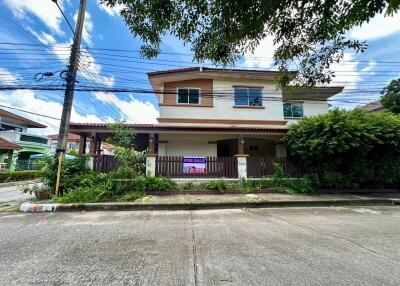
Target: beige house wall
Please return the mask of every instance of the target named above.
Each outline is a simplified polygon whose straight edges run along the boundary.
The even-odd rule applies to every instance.
[[[183,105],[176,106],[171,103],[176,102],[176,94],[165,95],[163,101],[160,105],[160,118],[182,118],[205,119],[224,119],[247,120],[283,120],[282,94],[280,90],[276,90],[276,86],[272,81],[225,79],[212,79],[212,89],[215,94],[213,104],[208,106],[204,104],[210,98],[201,98],[202,106],[189,105],[191,106]],[[263,96],[272,98],[263,100],[263,108],[235,108],[234,97],[234,86],[261,87]],[[165,83],[164,89],[174,90],[178,87],[187,87],[188,82]]]
[[[158,155],[163,156],[217,156],[217,141],[227,139],[237,140],[237,136],[225,134],[218,135],[192,134],[185,135],[171,134],[160,134],[159,139],[162,143],[158,143]],[[254,137],[248,136],[245,139],[245,153],[251,156],[276,156],[280,151],[279,156],[283,154],[280,149],[277,151],[276,147],[277,144],[281,145],[277,136],[252,136]],[[257,149],[253,147],[257,145]]]
[[[328,102],[326,101],[315,101],[305,100],[300,102],[304,103],[303,104],[303,115],[306,116],[313,116],[321,114],[325,114],[328,113],[329,109]],[[300,118],[296,119],[290,118],[285,118],[285,120],[288,120],[288,124],[298,123],[297,122],[302,119]],[[291,102],[297,102],[292,100],[291,100]]]

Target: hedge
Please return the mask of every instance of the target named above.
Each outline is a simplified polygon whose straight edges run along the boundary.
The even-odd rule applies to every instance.
[[[28,170],[26,171],[8,171],[0,172],[0,183],[3,182],[8,182],[17,181],[28,180],[38,178],[42,176],[43,175],[43,171],[37,170]]]

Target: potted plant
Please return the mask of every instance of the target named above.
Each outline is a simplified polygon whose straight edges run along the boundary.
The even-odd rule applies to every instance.
[[[34,185],[24,185],[20,187],[20,191],[24,193],[34,194],[36,199],[39,200],[45,200],[50,198],[52,193],[50,189],[42,186]]]

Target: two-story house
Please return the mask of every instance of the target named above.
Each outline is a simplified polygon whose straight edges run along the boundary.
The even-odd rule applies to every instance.
[[[3,109],[0,109],[0,163],[3,168],[6,166],[13,168],[19,165],[25,165],[25,162],[29,160],[30,155],[37,154],[42,154],[46,153],[50,150],[48,138],[45,136],[36,135],[28,132],[28,128],[46,128],[46,126],[40,123],[36,122]]]
[[[201,176],[234,177],[257,176],[257,169],[254,164],[262,164],[262,160],[253,160],[253,158],[278,157],[286,157],[286,147],[282,139],[290,126],[305,116],[311,116],[328,112],[328,98],[342,91],[343,87],[330,87],[309,89],[303,88],[292,89],[283,91],[277,87],[277,72],[253,70],[234,70],[194,67],[147,73],[148,77],[159,102],[160,115],[157,124],[131,124],[138,134],[138,149],[149,148],[149,170],[151,174],[179,177]],[[109,132],[104,124],[71,124],[71,132],[85,136],[96,136],[95,141],[106,137]],[[94,145],[91,149],[94,153],[96,149]],[[247,168],[249,162],[253,165]]]

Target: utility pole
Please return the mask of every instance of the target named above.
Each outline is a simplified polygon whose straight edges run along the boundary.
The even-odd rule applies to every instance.
[[[59,189],[62,165],[65,155],[66,148],[68,136],[71,113],[73,101],[76,78],[78,67],[79,54],[81,42],[82,34],[85,12],[86,4],[86,0],[80,0],[80,3],[78,15],[70,57],[66,82],[66,86],[63,106],[62,115],[60,123],[57,146],[58,161],[58,165],[56,185],[55,193],[58,197],[59,193]]]

